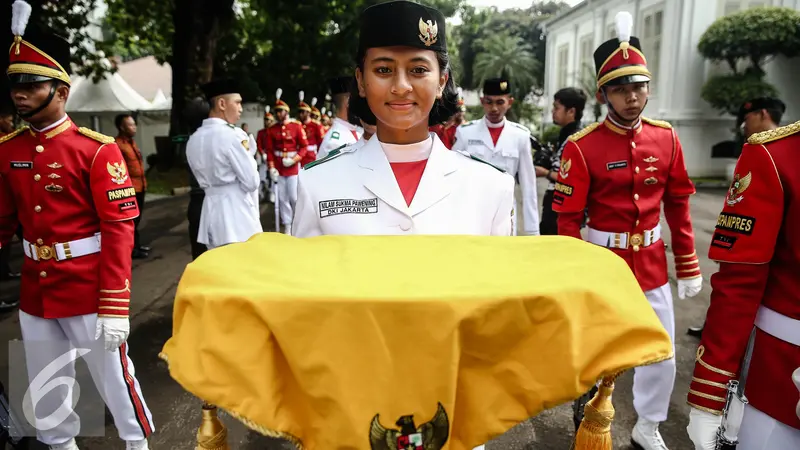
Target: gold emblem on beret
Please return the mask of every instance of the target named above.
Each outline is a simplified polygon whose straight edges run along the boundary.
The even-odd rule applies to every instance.
[[[508,87],[508,83],[504,81],[502,82],[500,82],[500,88],[502,91],[506,91]]]
[[[420,18],[419,25],[419,30],[421,34],[418,36],[424,45],[429,47],[434,44],[438,41],[438,24],[434,21],[428,20],[427,22]]]

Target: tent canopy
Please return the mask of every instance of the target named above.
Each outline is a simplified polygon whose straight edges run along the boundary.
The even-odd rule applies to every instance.
[[[66,108],[68,112],[121,112],[145,110],[153,109],[153,105],[138,93],[118,74],[106,74],[100,82],[94,83],[92,79],[78,76],[73,82]]]

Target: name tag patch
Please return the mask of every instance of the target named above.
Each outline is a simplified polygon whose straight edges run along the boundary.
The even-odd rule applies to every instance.
[[[319,202],[320,218],[344,214],[376,214],[378,211],[378,198],[372,198],[370,199],[340,199],[321,201]]]
[[[34,163],[30,162],[11,161],[10,164],[10,168],[13,169],[31,169],[33,168],[33,164]]]
[[[129,198],[135,197],[136,193],[134,187],[129,187],[125,188],[120,188],[107,191],[107,197],[110,202],[116,201]]]
[[[750,235],[752,234],[756,219],[752,217],[723,213],[719,215],[716,229],[724,230],[746,235]]]
[[[611,162],[607,163],[607,170],[609,171],[628,167],[628,162],[626,161],[618,161],[614,162]]]
[[[560,193],[568,197],[572,197],[574,188],[572,186],[558,182],[555,186],[555,191]]]
[[[736,237],[729,236],[718,233],[715,233],[712,239],[711,246],[713,246],[728,250],[732,249],[737,239]]]
[[[127,201],[120,204],[119,205],[119,209],[120,211],[124,211],[134,209],[136,208],[136,202],[134,201]]]
[[[468,145],[483,145],[483,141],[482,140],[470,139],[468,141]]]
[[[553,203],[558,205],[562,205],[564,201],[564,197],[562,195],[558,194],[554,194],[553,199]]]

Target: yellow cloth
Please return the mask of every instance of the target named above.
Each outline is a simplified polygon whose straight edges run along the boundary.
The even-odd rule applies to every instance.
[[[209,251],[187,267],[178,287],[174,308],[173,336],[164,346],[162,357],[169,362],[171,376],[193,395],[227,410],[261,433],[293,437],[309,450],[370,450],[370,430],[395,444],[398,436],[381,429],[400,429],[394,422],[411,414],[426,443],[424,449],[470,450],[547,408],[575,398],[587,391],[601,376],[672,357],[671,342],[624,260],[605,249],[567,237],[381,236],[326,236],[304,239],[266,232],[247,241]],[[374,444],[373,450],[395,450],[397,445]],[[449,422],[447,444],[435,444],[443,439]],[[440,403],[447,417],[436,414]],[[371,425],[377,413],[379,426]]]

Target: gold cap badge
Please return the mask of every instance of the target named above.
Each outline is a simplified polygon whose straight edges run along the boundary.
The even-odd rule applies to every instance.
[[[421,34],[418,36],[424,45],[429,47],[434,44],[438,41],[438,24],[434,21],[428,20],[427,22],[420,18],[419,25],[419,30]]]
[[[502,81],[504,82],[500,82],[500,88],[502,91],[506,91],[508,87],[508,82]]]

